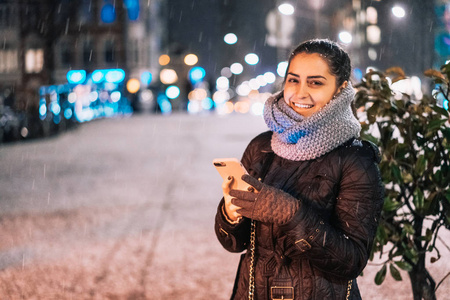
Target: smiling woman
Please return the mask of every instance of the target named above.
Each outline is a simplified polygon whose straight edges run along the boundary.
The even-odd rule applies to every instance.
[[[335,43],[328,40],[312,40],[300,44],[289,57],[283,90],[266,100],[264,111],[264,119],[270,131],[264,132],[252,140],[245,151],[241,161],[248,173],[241,178],[253,187],[252,191],[231,189],[231,185],[236,179],[230,176],[222,183],[223,197],[217,210],[215,228],[217,237],[225,249],[232,252],[247,251],[241,259],[231,299],[361,299],[356,278],[363,270],[369,257],[383,202],[383,188],[378,168],[379,156],[377,148],[369,142],[358,140],[361,126],[353,114],[351,106],[355,93],[350,82],[351,67],[349,55]]]

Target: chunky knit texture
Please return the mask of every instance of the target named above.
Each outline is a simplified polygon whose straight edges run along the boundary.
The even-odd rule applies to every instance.
[[[274,132],[271,142],[272,149],[279,156],[289,160],[300,161],[315,159],[331,151],[351,138],[359,137],[361,128],[360,124],[353,114],[351,104],[354,99],[355,92],[349,81],[347,86],[334,98],[320,110],[311,116],[306,118],[294,111],[285,101],[281,92],[271,97],[266,101],[264,109],[264,119],[270,130]]]
[[[235,198],[232,199],[232,203],[237,206],[241,207],[238,211],[242,216],[259,221],[264,222],[275,223],[281,225],[286,223],[291,220],[294,215],[300,207],[300,201],[293,197],[289,194],[281,190],[265,184],[252,177],[249,175],[243,175],[242,179],[253,186],[259,192],[256,193],[238,190],[231,190],[230,195]]]

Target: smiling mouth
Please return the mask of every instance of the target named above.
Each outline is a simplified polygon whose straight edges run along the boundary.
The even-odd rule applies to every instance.
[[[298,108],[307,109],[314,107],[314,105],[307,104],[303,104],[295,103],[292,102],[293,105]]]

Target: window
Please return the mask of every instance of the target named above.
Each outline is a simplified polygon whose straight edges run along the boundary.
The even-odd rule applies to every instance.
[[[43,49],[29,49],[26,51],[25,58],[25,69],[27,73],[38,73],[42,71],[44,62],[44,53]]]
[[[66,67],[70,66],[72,62],[72,48],[71,48],[69,43],[67,42],[61,42],[60,47],[60,56],[61,66]]]
[[[0,73],[8,73],[13,72],[18,70],[18,53],[17,49],[4,49],[0,50]]]
[[[17,24],[16,20],[18,19],[17,16],[17,11],[15,7],[13,5],[9,4],[3,4],[1,5],[0,6],[0,28],[9,28],[16,25]]]
[[[114,42],[111,40],[109,40],[105,42],[105,62],[110,63],[114,62],[115,58],[115,53]]]

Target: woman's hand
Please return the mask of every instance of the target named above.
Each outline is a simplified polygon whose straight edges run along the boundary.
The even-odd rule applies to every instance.
[[[252,177],[249,175],[243,175],[242,179],[256,189],[257,193],[251,191],[231,190],[231,194],[232,204],[238,207],[237,213],[248,218],[264,222],[276,223],[281,225],[286,223],[290,220],[300,207],[300,201],[289,194],[281,190],[265,184]]]
[[[225,203],[224,208],[224,213],[227,216],[224,216],[232,222],[237,222],[242,218],[241,214],[237,212],[238,209],[242,209],[238,206],[234,205],[231,201],[233,197],[229,195],[229,193],[231,189],[231,185],[234,179],[231,175],[228,178],[223,181],[222,186]]]

